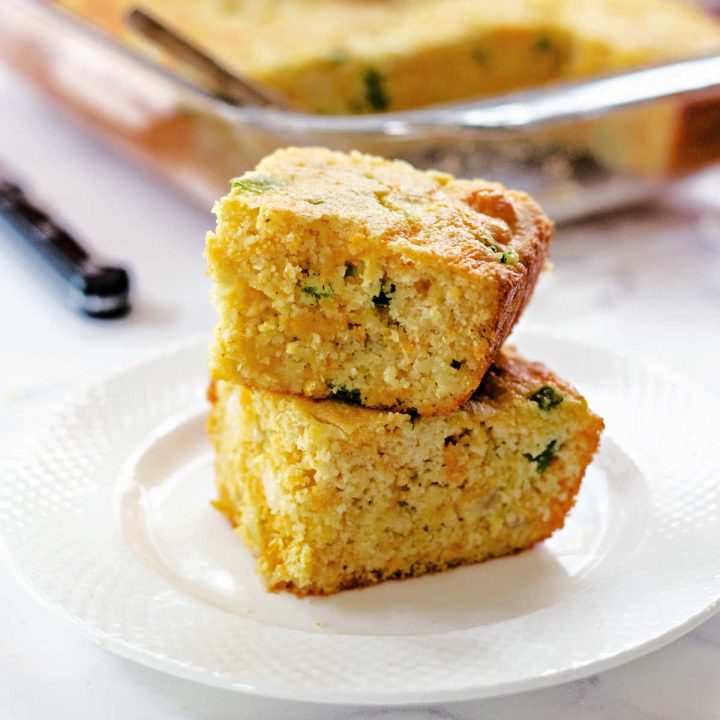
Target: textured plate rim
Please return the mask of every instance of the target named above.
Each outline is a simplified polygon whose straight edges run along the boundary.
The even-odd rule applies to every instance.
[[[135,648],[127,643],[113,638],[95,630],[83,622],[65,613],[61,607],[35,590],[11,561],[8,566],[20,585],[54,615],[78,629],[80,634],[98,646],[125,659],[156,671],[185,680],[221,690],[277,700],[326,705],[391,706],[422,706],[432,703],[459,702],[505,697],[548,688],[575,681],[622,666],[662,648],[681,638],[703,624],[720,610],[720,597],[703,610],[666,633],[613,656],[568,669],[541,675],[531,680],[486,686],[470,686],[453,690],[429,690],[422,694],[414,691],[406,696],[401,693],[377,693],[372,696],[343,692],[333,695],[308,692],[303,690],[295,691],[290,687],[234,682],[205,669],[191,667],[170,658],[164,658],[145,650]]]

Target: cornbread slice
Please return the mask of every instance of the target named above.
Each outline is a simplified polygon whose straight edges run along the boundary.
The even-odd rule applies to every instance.
[[[207,427],[216,453],[217,507],[228,517],[258,559],[258,569],[269,589],[287,589],[299,595],[326,594],[387,579],[415,576],[522,550],[547,537],[562,526],[577,493],[586,468],[598,446],[603,421],[591,412],[579,393],[540,364],[529,362],[505,349],[484,379],[481,387],[463,409],[447,415],[426,417],[354,407],[337,401],[320,402],[251,389],[225,382],[212,383],[209,396],[213,404]]]
[[[539,273],[544,264],[553,232],[551,223],[529,196],[482,180],[456,180],[445,174],[418,171],[406,163],[353,153],[348,155],[317,148],[288,148],[263,159],[255,171],[233,181],[233,191],[216,205],[217,231],[207,238],[207,257],[219,319],[211,359],[212,373],[218,378],[272,391],[324,398],[333,396],[370,407],[398,409],[428,415],[456,410],[473,393],[533,291]]]

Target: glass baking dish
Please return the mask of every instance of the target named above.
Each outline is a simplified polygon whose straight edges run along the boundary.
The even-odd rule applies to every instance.
[[[189,193],[206,207],[227,189],[228,179],[240,174],[276,147],[294,144],[327,146],[344,150],[353,149],[407,160],[419,167],[432,167],[461,176],[483,176],[532,193],[556,221],[566,221],[648,198],[673,179],[686,175],[720,158],[720,92],[716,91],[668,99],[564,122],[506,123],[492,128],[493,103],[458,103],[410,112],[357,116],[323,116],[256,107],[239,107],[203,91],[168,66],[105,35],[101,31],[48,4],[34,0],[4,0],[0,6],[0,58],[100,131]],[[522,94],[505,101],[504,108],[523,118]],[[473,127],[472,116],[484,111],[484,128]]]

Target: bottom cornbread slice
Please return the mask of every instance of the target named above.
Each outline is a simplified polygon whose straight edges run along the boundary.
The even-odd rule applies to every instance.
[[[216,454],[217,506],[230,520],[258,558],[258,569],[269,589],[286,589],[298,594],[327,594],[392,578],[416,576],[519,551],[547,537],[562,526],[598,444],[603,424],[575,389],[540,364],[527,361],[505,349],[471,400],[459,412],[429,417],[361,408],[331,400],[319,401],[250,389],[226,382],[213,383],[209,394],[212,405],[208,428]]]

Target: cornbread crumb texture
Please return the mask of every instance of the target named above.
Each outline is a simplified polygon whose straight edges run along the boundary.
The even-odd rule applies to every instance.
[[[603,424],[573,388],[538,364],[528,362],[505,350],[487,375],[479,391],[463,409],[443,416],[425,417],[353,407],[336,401],[320,402],[254,390],[222,381],[212,384],[209,431],[215,449],[218,490],[217,507],[228,517],[258,558],[258,568],[270,589],[286,588],[298,594],[325,594],[390,578],[410,577],[525,549],[561,527],[578,491],[582,476],[597,447]]]
[[[492,94],[560,79],[575,78],[715,50],[720,46],[720,27],[714,19],[691,5],[671,0],[477,0],[343,0],[144,0],[142,5],[230,67],[272,87],[296,107],[318,113],[353,113],[398,110],[461,98]],[[113,34],[129,38],[121,19],[133,4],[130,0],[59,0],[60,4],[90,18]]]
[[[217,231],[207,237],[207,257],[219,319],[211,360],[214,376],[256,387],[320,398],[333,396],[368,406],[435,414],[455,410],[471,395],[528,300],[545,261],[553,231],[551,223],[528,196],[482,180],[456,180],[445,174],[418,171],[405,163],[355,153],[345,154],[317,148],[288,148],[263,159],[255,171],[233,181],[233,191],[216,205]]]

